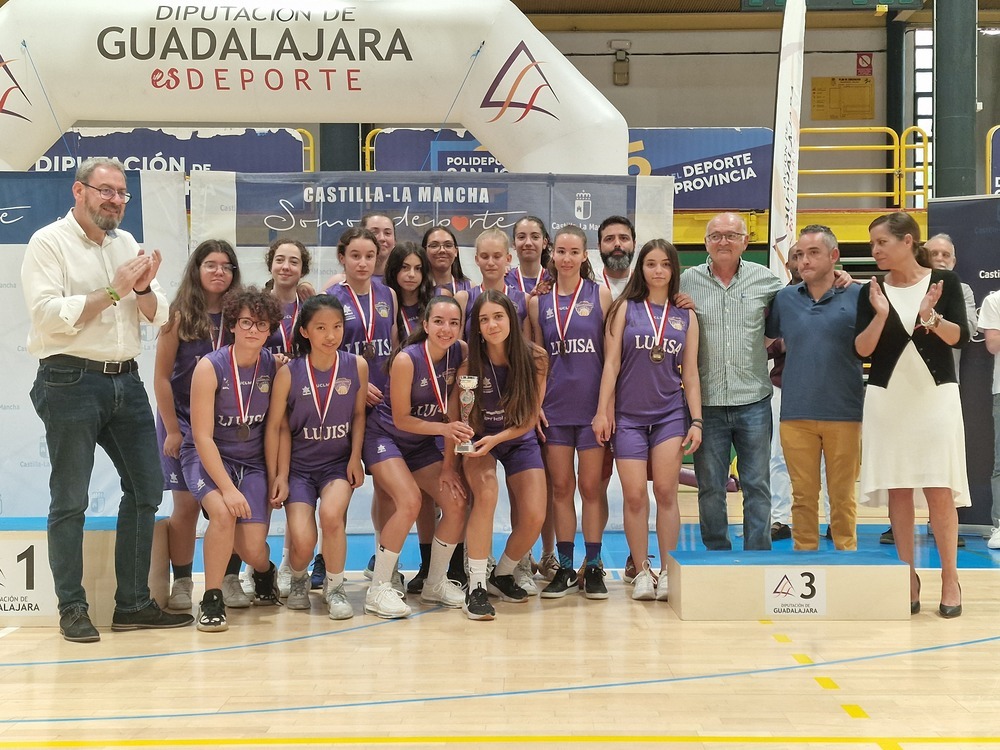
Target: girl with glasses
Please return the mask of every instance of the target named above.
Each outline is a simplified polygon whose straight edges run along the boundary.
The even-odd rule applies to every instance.
[[[171,490],[173,503],[169,521],[168,547],[174,579],[167,607],[176,610],[190,610],[192,606],[193,579],[192,572],[197,523],[200,507],[186,485],[180,459],[182,442],[190,433],[190,402],[191,380],[197,362],[203,357],[233,340],[231,334],[224,329],[222,318],[222,298],[227,291],[240,286],[240,276],[235,250],[225,240],[208,240],[199,244],[186,263],[176,295],[170,307],[170,318],[158,335],[154,376],[154,390],[157,402],[157,434],[166,489]],[[233,579],[227,579],[227,587],[234,606],[249,605],[239,586],[237,561]]]
[[[460,290],[468,291],[471,287],[471,282],[463,272],[459,256],[458,242],[455,235],[449,227],[439,225],[426,230],[421,243],[428,256],[436,294],[455,296]]]
[[[220,631],[228,629],[222,586],[232,551],[254,568],[255,604],[277,604],[276,569],[270,559],[266,540],[270,516],[269,483],[264,454],[264,424],[278,362],[263,345],[282,320],[281,308],[274,296],[254,287],[229,292],[223,300],[223,317],[233,335],[233,343],[204,356],[195,367],[191,389],[191,432],[181,449],[186,483],[209,517],[204,543],[206,589],[197,623],[199,631]]]

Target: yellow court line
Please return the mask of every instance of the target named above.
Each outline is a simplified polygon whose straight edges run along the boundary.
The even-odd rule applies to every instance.
[[[777,642],[782,643],[791,643],[792,641],[790,637],[786,635],[782,634],[774,634],[773,637]]]
[[[866,712],[859,706],[855,704],[843,704],[841,707],[851,718],[866,719],[870,718]]]
[[[958,744],[981,745],[1000,745],[1000,737],[835,737],[801,736],[617,735],[578,736],[574,735],[527,736],[491,736],[334,737],[260,738],[217,738],[102,740],[27,741],[0,741],[0,748],[76,748],[119,747],[123,748],[208,746],[267,747],[353,745],[402,745],[425,744],[460,745],[505,744],[596,744],[600,745],[634,743],[721,745],[775,745],[786,747],[804,744],[845,744],[877,747],[881,750],[901,750],[904,746],[913,744],[930,745]]]
[[[833,679],[825,677],[816,677],[815,680],[822,688],[830,690],[835,690],[839,689],[839,686]]]
[[[808,656],[804,654],[792,654],[793,658],[797,663],[802,664],[814,664],[813,660]]]

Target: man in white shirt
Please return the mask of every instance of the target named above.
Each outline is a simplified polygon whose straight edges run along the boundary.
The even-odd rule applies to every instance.
[[[632,260],[635,254],[635,228],[630,220],[623,216],[610,216],[600,224],[598,233],[599,241],[599,249],[604,268],[598,280],[611,290],[613,299],[617,298],[623,291],[630,277]]]
[[[992,549],[1000,549],[1000,291],[994,291],[984,298],[980,312],[978,323],[980,329],[984,332],[986,348],[994,357],[994,366],[992,386],[993,402],[994,436],[995,457],[991,483],[993,500],[991,514],[994,527],[986,546]]]
[[[163,613],[149,596],[148,579],[155,513],[162,499],[163,487],[153,416],[135,359],[140,350],[140,321],[160,326],[168,319],[167,301],[155,279],[160,263],[160,252],[144,253],[130,234],[118,229],[129,198],[123,166],[114,159],[96,158],[83,161],[72,188],[75,205],[65,217],[35,232],[28,244],[22,267],[22,285],[30,316],[28,351],[41,360],[30,398],[44,425],[51,469],[48,523],[48,552],[59,606],[61,631],[66,641],[91,642],[101,639],[89,618],[86,594],[82,584],[84,522],[96,446],[100,445],[111,458],[121,478],[123,493],[118,515],[115,560],[117,583],[112,630],[177,627],[193,623],[192,616]]]

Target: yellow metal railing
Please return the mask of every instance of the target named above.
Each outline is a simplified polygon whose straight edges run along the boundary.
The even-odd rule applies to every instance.
[[[362,149],[363,155],[364,171],[374,171],[373,161],[374,157],[374,140],[377,135],[382,129],[375,129],[371,130],[366,136],[364,145]]]
[[[316,172],[316,154],[314,138],[311,132],[305,129],[299,128],[296,131],[302,136],[303,142],[303,157],[304,159],[303,168],[305,172]]]
[[[876,198],[887,199],[896,206],[900,206],[900,188],[901,158],[899,136],[890,128],[870,127],[840,127],[836,128],[801,128],[800,133],[800,153],[818,153],[842,155],[851,154],[857,155],[875,151],[883,152],[892,166],[874,167],[869,166],[851,167],[802,168],[800,159],[799,175],[818,175],[838,177],[855,177],[861,175],[883,175],[891,177],[892,190],[856,190],[812,192],[798,192],[798,199],[860,198]],[[885,143],[849,143],[839,142],[814,145],[805,143],[807,136],[814,135],[836,140],[851,135],[883,135]]]
[[[900,198],[899,207],[904,208],[908,207],[907,197],[919,198],[917,208],[927,208],[929,193],[929,139],[927,134],[923,129],[916,126],[907,127],[900,135],[899,141],[901,169],[898,178],[898,190]],[[910,177],[918,174],[922,176],[922,187],[910,186],[911,182]],[[914,143],[909,142],[909,137],[913,135]]]
[[[986,189],[985,194],[993,194],[996,189],[992,183],[992,143],[995,132],[1000,129],[1000,125],[996,125],[991,128],[986,136],[985,153]]]

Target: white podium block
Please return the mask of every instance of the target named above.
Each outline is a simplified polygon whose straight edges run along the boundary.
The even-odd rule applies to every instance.
[[[5,518],[0,523],[0,626],[58,627],[59,616],[53,581],[48,560],[48,544],[45,518]],[[116,588],[115,565],[116,517],[87,517],[84,529],[84,562],[83,585],[87,595],[91,620],[98,627],[110,627],[115,606],[114,597]],[[160,519],[155,522],[149,580],[151,596],[164,608],[169,592],[169,560],[167,546],[167,520]]]
[[[901,620],[910,619],[908,566],[887,552],[793,552],[773,551],[676,551],[669,556],[667,567],[670,587],[669,602],[681,620],[706,621],[782,620]]]

